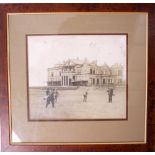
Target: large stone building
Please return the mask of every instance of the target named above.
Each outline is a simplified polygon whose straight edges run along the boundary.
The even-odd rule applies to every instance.
[[[121,85],[123,81],[122,80],[123,69],[122,65],[118,64],[114,64],[114,65],[110,67],[106,64],[99,66],[96,61],[90,62],[87,61],[87,60],[71,59],[67,59],[69,60],[63,62],[62,64],[58,64],[51,68],[48,68],[48,80],[47,85],[50,86],[98,86],[117,85]]]

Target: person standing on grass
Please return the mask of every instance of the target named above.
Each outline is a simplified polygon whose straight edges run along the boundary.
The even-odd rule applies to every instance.
[[[46,104],[46,109],[51,102],[52,104],[53,109],[54,107],[54,91],[52,91],[52,93],[51,91],[47,97]]]
[[[52,102],[52,104],[53,109],[55,105],[55,101],[54,94],[55,94],[54,89],[50,96],[51,104]]]
[[[109,103],[112,103],[112,96],[114,96],[113,89],[114,88],[110,88],[110,90],[109,88],[107,92],[108,92]]]
[[[83,102],[87,102],[87,98],[88,92],[86,91],[83,95]]]

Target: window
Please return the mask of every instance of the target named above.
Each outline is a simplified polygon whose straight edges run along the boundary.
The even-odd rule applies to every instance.
[[[90,69],[90,74],[92,74],[92,69]]]
[[[99,79],[97,79],[97,85],[99,85]]]
[[[93,70],[93,74],[95,74],[95,70]]]
[[[68,85],[68,76],[66,76],[66,85]]]
[[[111,79],[108,79],[108,83],[111,83]]]

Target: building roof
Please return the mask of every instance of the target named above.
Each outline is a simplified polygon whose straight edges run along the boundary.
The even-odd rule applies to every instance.
[[[116,63],[110,67],[111,66],[109,66],[105,63],[102,65],[101,66],[97,65],[97,61],[96,60],[94,61],[89,62],[86,58],[82,60],[82,59],[77,58],[75,59],[69,59],[65,61],[64,61],[61,63],[57,64],[53,67],[52,68],[48,68],[48,70],[53,69],[62,69],[60,68],[67,66],[65,67],[72,66],[80,67],[83,66],[85,64],[89,65],[87,66],[96,67],[94,66],[100,67],[97,69],[103,70],[101,69],[105,70],[109,70],[109,71],[114,68],[121,68],[122,70],[123,66],[121,64],[117,63]]]

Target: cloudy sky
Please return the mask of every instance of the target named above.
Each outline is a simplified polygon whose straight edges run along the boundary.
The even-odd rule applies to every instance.
[[[48,35],[44,36],[28,36],[28,57],[29,79],[29,85],[32,86],[41,86],[46,85],[47,81],[47,68],[49,68],[53,66],[58,63],[60,63],[67,59],[77,58],[82,59],[88,58],[88,61],[92,61],[97,60],[98,65],[102,65],[102,64],[106,63],[111,66],[115,63],[121,63],[124,67],[124,77],[125,79],[126,65],[126,36],[124,35]]]

